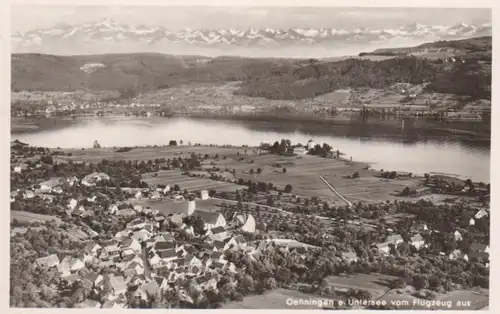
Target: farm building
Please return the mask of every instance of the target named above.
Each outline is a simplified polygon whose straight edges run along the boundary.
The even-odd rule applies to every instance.
[[[221,227],[225,227],[226,225],[226,221],[221,213],[202,210],[195,210],[193,214],[193,215],[198,216],[202,219],[205,224],[205,229],[209,230],[213,228],[221,226]]]
[[[480,219],[488,215],[488,213],[485,209],[481,209],[475,214],[474,218],[479,219]]]
[[[109,175],[108,175],[104,173],[99,173],[95,172],[93,173],[88,175],[81,180],[82,184],[88,186],[92,186],[96,185],[96,183],[101,181],[104,180],[108,180],[110,179]]]
[[[295,155],[300,155],[298,156],[305,155],[306,155],[308,151],[306,148],[302,147],[294,147],[293,151]]]
[[[202,190],[200,191],[201,197],[200,196],[201,200],[205,200],[209,199],[209,194],[208,190]]]
[[[194,201],[189,201],[183,200],[181,201],[176,201],[168,203],[166,207],[167,207],[169,213],[179,214],[183,214],[189,216],[193,214],[193,213],[196,209],[196,202]]]
[[[57,255],[55,254],[53,254],[48,256],[40,258],[37,259],[34,264],[34,267],[47,268],[57,267],[59,264],[59,259]]]

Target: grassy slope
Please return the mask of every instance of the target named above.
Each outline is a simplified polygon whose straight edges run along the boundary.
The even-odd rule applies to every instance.
[[[141,54],[116,54],[81,56],[59,56],[35,54],[16,54],[12,56],[12,91],[27,90],[60,91],[89,90],[117,90],[125,97],[148,91],[194,82],[208,82],[215,83],[231,81],[242,81],[241,87],[236,93],[250,96],[263,97],[271,99],[301,99],[321,95],[341,88],[358,87],[382,88],[400,82],[419,84],[430,81],[430,91],[454,93],[482,98],[489,98],[491,81],[491,65],[477,64],[477,60],[471,60],[464,64],[450,66],[438,61],[414,57],[406,57],[377,61],[354,59],[335,61],[270,59],[257,59],[230,57],[219,57],[203,63],[198,63],[196,57],[184,57],[147,53]],[[488,38],[472,39],[467,41],[441,42],[421,45],[436,47],[455,47],[460,52],[467,51],[477,53],[491,57],[491,36],[488,44]],[[79,68],[87,63],[102,63],[107,66],[91,73],[85,73]]]

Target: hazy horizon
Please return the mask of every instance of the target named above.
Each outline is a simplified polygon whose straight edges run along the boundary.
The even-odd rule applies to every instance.
[[[492,22],[492,10],[480,8],[408,8],[340,7],[239,7],[217,6],[109,6],[55,5],[45,6],[24,4],[11,6],[11,32],[22,32],[42,28],[50,28],[61,23],[73,25],[93,22],[106,18],[112,19],[119,23],[138,25],[159,25],[175,30],[185,28],[209,28],[213,29],[228,28],[340,28],[350,30],[358,28],[395,28],[414,23],[419,23],[433,25],[447,25],[460,23],[483,24]]]

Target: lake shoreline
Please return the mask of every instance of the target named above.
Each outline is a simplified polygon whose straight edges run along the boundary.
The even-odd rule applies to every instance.
[[[141,118],[127,117],[89,117],[89,119],[45,119],[38,121],[31,119],[14,119],[12,124],[24,126],[23,133],[11,133],[12,140],[16,139],[34,146],[49,147],[91,147],[96,139],[104,147],[157,146],[168,145],[170,140],[182,141],[186,144],[205,144],[242,146],[240,145],[257,146],[261,143],[273,143],[282,139],[288,139],[294,143],[306,144],[311,140],[318,144],[327,143],[335,149],[345,153],[345,158],[367,162],[375,169],[388,169],[415,173],[436,172],[455,173],[485,181],[489,180],[490,166],[490,139],[481,141],[471,135],[446,132],[434,132],[420,128],[435,127],[420,120],[413,128],[410,122],[406,122],[408,130],[399,130],[392,125],[382,128],[384,121],[373,121],[381,125],[374,125],[355,121],[331,125],[261,122],[263,121],[243,122],[236,120],[228,121],[186,118],[165,119],[160,117]],[[401,121],[388,121],[390,125]]]
[[[242,122],[247,123],[280,123],[299,126],[302,128],[312,128],[349,127],[353,121],[364,125],[363,122],[346,116],[326,119],[319,119],[311,117],[299,117],[287,116],[283,117],[260,115],[231,115],[227,116],[215,115],[203,116],[205,115],[177,115],[169,118],[155,117],[139,117],[131,116],[111,115],[109,116],[61,117],[39,118],[27,118],[17,117],[11,118],[11,135],[18,135],[48,131],[51,131],[67,127],[75,123],[91,120],[110,119],[122,118],[127,119],[166,119],[165,121],[176,119],[189,119],[203,121],[211,120],[216,121]],[[444,136],[459,140],[478,141],[485,143],[491,143],[491,130],[476,131],[462,128],[447,127],[452,123],[434,122],[438,124],[434,127],[421,130],[417,137],[424,137]],[[366,125],[371,125],[378,128],[383,128],[394,135],[404,127],[404,124],[398,123],[406,120],[391,119],[378,122],[369,121]],[[461,122],[468,126],[472,125],[476,126],[478,122]],[[398,121],[397,124],[393,123],[387,123],[387,121]],[[404,118],[410,121],[417,121],[410,118]],[[405,133],[398,132],[402,134],[404,138]]]

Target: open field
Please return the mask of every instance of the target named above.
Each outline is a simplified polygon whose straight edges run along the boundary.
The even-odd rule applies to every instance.
[[[152,176],[152,174],[147,174],[143,176],[143,180],[150,185],[154,186],[159,184],[170,185],[172,186],[178,184],[181,190],[187,189],[189,191],[209,190],[213,189],[219,192],[234,192],[239,189],[246,189],[246,187],[232,183],[216,181],[206,178],[199,178],[183,175],[177,170],[162,170],[157,172],[157,176]]]
[[[53,220],[57,223],[61,223],[61,220],[55,216],[39,214],[29,212],[12,210],[10,211],[11,215],[11,220],[17,219],[20,222],[26,222],[30,223],[35,222],[45,222]]]
[[[282,289],[276,289],[260,295],[248,296],[241,301],[230,302],[223,305],[222,309],[319,309],[322,307],[315,304],[291,306],[287,305],[287,299],[300,300],[318,300],[319,298],[313,295],[300,292],[301,291]],[[328,305],[324,305],[326,308]]]
[[[373,298],[377,298],[381,296],[390,290],[391,290],[389,285],[391,281],[397,279],[397,277],[387,275],[375,274],[356,274],[352,275],[330,276],[325,279],[328,284],[333,288],[339,290],[346,291],[350,289],[356,289],[365,290],[371,293]]]
[[[98,162],[103,159],[112,160],[133,160],[144,161],[153,160],[159,158],[188,158],[192,153],[206,155],[207,154],[211,156],[215,154],[224,155],[236,155],[238,151],[242,152],[243,148],[233,147],[199,146],[166,146],[164,147],[148,147],[134,148],[130,151],[117,153],[115,148],[101,148],[77,149],[60,149],[65,153],[71,153],[73,156],[61,156],[61,159],[84,162]]]

